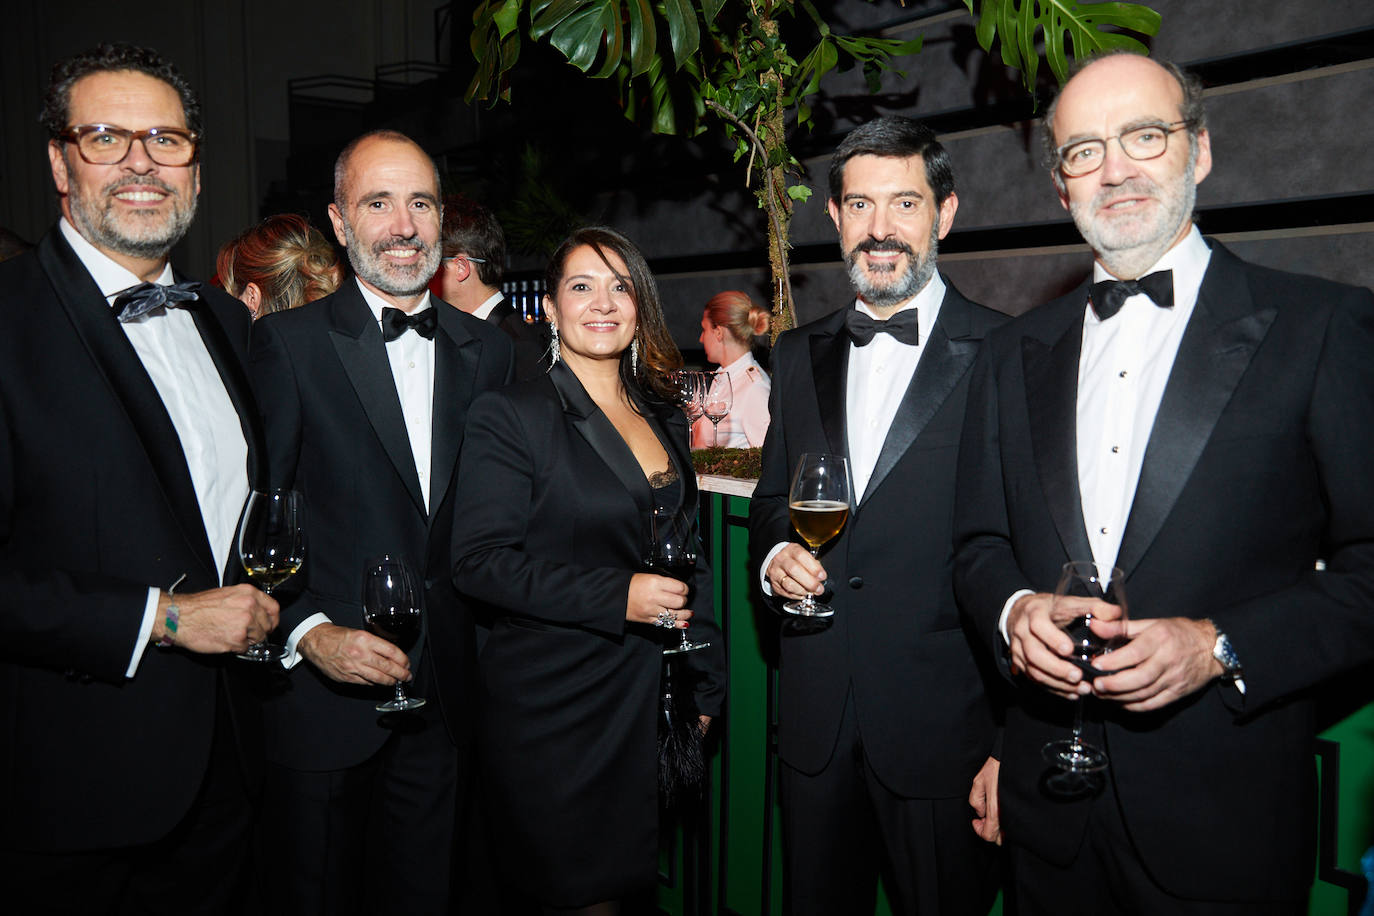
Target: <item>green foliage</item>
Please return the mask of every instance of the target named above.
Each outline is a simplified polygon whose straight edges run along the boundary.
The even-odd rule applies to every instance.
[[[745,479],[758,479],[761,474],[761,448],[740,449],[736,448],[711,447],[692,451],[692,459],[694,468],[698,474],[707,474]]]
[[[1037,31],[1043,35],[1045,58],[1059,82],[1063,83],[1068,77],[1067,40],[1076,59],[1086,59],[1108,50],[1123,49],[1146,52],[1147,48],[1136,38],[1118,31],[1107,31],[1106,27],[1125,29],[1146,35],[1156,35],[1162,21],[1159,13],[1141,4],[1121,2],[1082,3],[1077,0],[976,0],[964,0],[965,5],[977,18],[976,36],[982,48],[990,52],[995,42],[1000,41],[1001,57],[1005,64],[1020,71],[1027,90],[1033,90],[1040,57],[1037,45]]]

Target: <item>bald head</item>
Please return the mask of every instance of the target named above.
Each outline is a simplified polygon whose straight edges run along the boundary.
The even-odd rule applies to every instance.
[[[1092,61],[1067,82],[1047,117],[1048,147],[1058,150],[1073,146],[1074,162],[1088,165],[1069,176],[1054,155],[1053,174],[1060,199],[1099,261],[1112,275],[1126,280],[1140,276],[1191,231],[1197,186],[1211,169],[1210,136],[1190,115],[1200,115],[1199,94],[1177,70],[1139,55],[1115,54]]]
[[[346,204],[349,187],[349,175],[350,163],[361,147],[380,142],[388,142],[409,145],[428,161],[434,176],[434,184],[436,196],[441,183],[437,167],[432,160],[417,143],[401,132],[389,129],[379,129],[361,135],[348,143],[337,157],[334,170],[334,203],[341,208]]]

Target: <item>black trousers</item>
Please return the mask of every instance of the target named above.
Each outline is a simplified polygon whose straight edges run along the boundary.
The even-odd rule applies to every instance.
[[[98,914],[192,916],[246,912],[252,908],[245,897],[252,810],[223,694],[217,697],[215,731],[208,766],[197,797],[186,817],[166,837],[149,844],[112,849],[53,854],[0,849],[0,907],[10,913],[83,915]],[[129,786],[131,792],[156,792],[157,771],[149,771],[147,785]]]
[[[1185,899],[1169,894],[1154,881],[1139,857],[1122,818],[1119,802],[1109,773],[1104,775],[1102,789],[1093,800],[1086,833],[1076,858],[1065,867],[1051,864],[1027,849],[1007,840],[1012,885],[1008,894],[1018,916],[1305,916],[1308,900],[1262,901],[1240,899],[1247,889],[1238,889],[1234,901],[1209,901]],[[1216,825],[1198,825],[1198,829],[1213,829]],[[1198,868],[1206,868],[1206,862],[1198,862]]]
[[[873,774],[865,759],[852,694],[847,701],[837,746],[827,767],[812,776],[783,765],[781,779],[786,896],[785,911],[794,916],[864,915],[873,913],[880,872],[895,916],[985,916],[998,889],[998,848],[980,840],[972,829],[972,812],[965,797],[930,799],[906,798],[889,791]]]
[[[363,763],[341,770],[303,771],[268,763],[258,830],[259,870],[266,912],[295,916],[375,913],[446,914],[451,911],[456,858],[462,855],[465,834],[456,830],[469,765],[450,741],[436,700],[416,711],[387,717],[393,732],[381,749]],[[425,696],[421,688],[408,690],[414,696]]]

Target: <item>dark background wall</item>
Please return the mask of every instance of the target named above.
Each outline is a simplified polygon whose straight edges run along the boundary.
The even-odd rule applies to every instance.
[[[52,62],[105,38],[152,44],[173,58],[202,93],[208,125],[200,216],[174,256],[190,273],[209,275],[217,246],[262,215],[285,210],[305,212],[323,228],[332,158],[346,139],[383,123],[411,133],[438,157],[448,182],[499,208],[534,189],[548,198],[543,209],[616,225],[642,245],[658,273],[678,342],[694,347],[701,305],[717,289],[740,287],[766,297],[761,217],[717,130],[691,140],[649,137],[620,118],[606,87],[589,83],[555,58],[527,49],[511,107],[472,110],[461,102],[471,4],[420,0],[310,0],[289,4],[264,0],[145,0],[134,14],[130,6],[77,0],[68,4],[27,6],[6,13],[11,38],[0,69],[0,224],[36,241],[56,216],[37,113]],[[1164,21],[1153,50],[1199,71],[1207,84],[1215,168],[1199,191],[1200,224],[1247,258],[1374,286],[1374,115],[1374,5],[1364,0],[1153,0]],[[828,153],[849,128],[878,113],[902,113],[929,120],[952,151],[961,201],[954,231],[942,248],[941,267],[967,295],[1016,314],[1076,283],[1089,261],[1040,165],[1029,100],[999,64],[976,48],[970,18],[959,0],[838,0],[818,4],[841,30],[924,37],[926,48],[870,98],[856,72],[835,74],[826,82],[814,132],[796,139],[818,194],[798,209],[793,226],[798,307],[804,321],[849,300],[822,189]],[[541,255],[515,253],[511,265],[516,278],[538,275]],[[520,161],[532,152],[543,160],[533,174]]]

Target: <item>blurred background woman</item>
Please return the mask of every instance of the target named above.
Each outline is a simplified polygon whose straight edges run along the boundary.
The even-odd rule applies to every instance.
[[[225,290],[245,303],[255,319],[263,315],[296,307],[334,292],[341,283],[342,273],[336,249],[303,217],[294,213],[268,217],[224,245],[217,256],[217,274]]]
[[[751,353],[754,335],[767,333],[770,313],[753,302],[745,292],[731,290],[718,293],[709,300],[702,315],[700,340],[705,350],[706,359],[720,367],[730,378],[733,400],[730,412],[719,422],[714,441],[711,421],[703,416],[693,427],[692,448],[706,448],[717,442],[721,447],[736,448],[761,447],[769,422],[768,402],[771,385],[768,375]]]
[[[545,306],[552,325],[554,363],[548,374],[475,399],[467,418],[455,517],[456,587],[491,607],[496,617],[479,663],[483,703],[480,747],[485,795],[508,885],[531,897],[544,913],[617,914],[653,897],[658,848],[657,725],[663,648],[690,624],[692,640],[711,642],[710,648],[682,655],[689,696],[703,729],[720,710],[725,686],[721,635],[713,617],[711,576],[700,551],[689,584],[643,571],[649,516],[656,506],[695,521],[698,503],[684,415],[669,399],[664,373],[682,363],[665,325],[655,282],[636,246],[609,228],[579,229],[558,248],[547,270]]]

